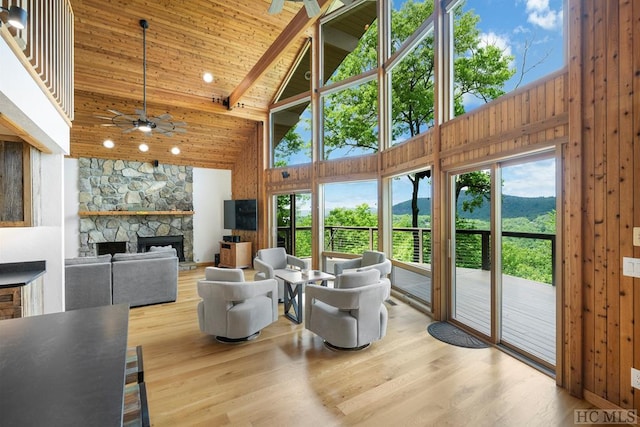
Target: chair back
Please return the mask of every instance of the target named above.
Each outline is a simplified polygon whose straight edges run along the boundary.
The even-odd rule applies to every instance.
[[[277,247],[279,248],[274,248],[260,249],[257,253],[256,257],[273,268],[276,269],[283,269],[287,267],[287,256],[285,248]]]
[[[386,256],[383,252],[373,251],[364,251],[362,258],[361,267],[363,267],[378,264],[383,262],[386,260]]]
[[[232,269],[213,267],[205,267],[205,280],[209,281],[226,282],[244,282],[244,272],[240,269]]]
[[[368,285],[377,283],[380,279],[380,272],[376,269],[353,272],[349,272],[338,275],[334,283],[334,287],[340,289],[350,289]]]

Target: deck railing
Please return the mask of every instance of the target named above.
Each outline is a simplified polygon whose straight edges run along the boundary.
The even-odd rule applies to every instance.
[[[73,75],[74,57],[74,16],[70,0],[0,0],[3,7],[18,6],[26,10],[28,14],[27,27],[23,30],[9,29],[10,33],[15,42],[13,46],[23,51],[15,53],[25,62],[25,66],[31,65],[30,71],[39,81],[43,90],[66,118],[71,122],[74,117],[74,79]]]
[[[325,226],[325,251],[355,254],[360,254],[365,250],[372,250],[378,246],[378,227],[341,226]],[[457,229],[456,234],[456,266],[462,267],[487,270],[491,269],[490,230]],[[431,264],[431,230],[427,228],[398,227],[393,229],[393,258],[399,261]],[[292,238],[293,233],[291,227],[278,227],[278,246],[285,247],[288,253],[294,253],[299,256],[311,256],[311,226],[295,228],[296,242]],[[551,266],[550,278],[543,280],[555,285],[555,234],[539,233],[502,231],[503,242],[509,239],[526,239],[531,244],[535,241],[543,241],[542,247],[534,249],[543,252]],[[524,275],[510,272],[509,274],[516,276]]]

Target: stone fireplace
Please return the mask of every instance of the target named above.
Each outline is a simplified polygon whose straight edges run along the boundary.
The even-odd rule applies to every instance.
[[[80,256],[94,256],[97,252],[96,244],[106,242],[125,242],[127,252],[134,253],[139,251],[139,239],[156,238],[164,239],[171,236],[175,241],[182,239],[182,261],[193,262],[193,170],[190,166],[161,165],[155,166],[150,163],[89,158],[79,158],[79,173]],[[154,243],[153,245],[165,246],[168,244]]]

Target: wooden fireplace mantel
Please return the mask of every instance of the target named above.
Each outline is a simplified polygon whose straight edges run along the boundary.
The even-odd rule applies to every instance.
[[[174,215],[176,216],[193,215],[195,211],[147,211],[141,210],[143,211],[79,211],[78,215],[82,217],[85,216],[141,216],[164,215]]]

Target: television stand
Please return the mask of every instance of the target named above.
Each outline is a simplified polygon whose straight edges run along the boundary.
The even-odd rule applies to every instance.
[[[226,242],[222,241],[220,244],[220,258],[219,267],[234,268],[249,268],[252,264],[252,246],[251,242]]]

